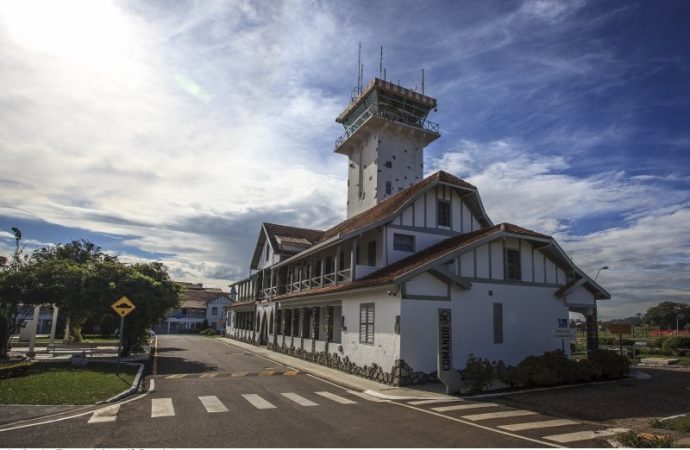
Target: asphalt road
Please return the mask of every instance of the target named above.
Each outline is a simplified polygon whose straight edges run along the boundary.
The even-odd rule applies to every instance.
[[[605,427],[573,421],[553,423],[560,418],[487,401],[463,401],[430,404],[407,401],[381,401],[316,378],[218,341],[197,336],[159,336],[156,373],[150,377],[155,387],[153,392],[128,399],[120,404],[76,417],[46,420],[41,424],[20,428],[0,427],[0,441],[6,447],[538,447],[562,445],[588,447],[600,445],[587,433],[600,433]],[[438,410],[449,407],[457,409]]]

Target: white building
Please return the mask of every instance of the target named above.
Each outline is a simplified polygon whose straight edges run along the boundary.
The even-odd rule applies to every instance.
[[[230,295],[217,288],[204,288],[201,283],[179,283],[182,287],[180,304],[168,312],[165,318],[158,322],[154,328],[157,334],[171,334],[197,331],[204,327],[204,321],[209,327],[221,332],[226,328],[225,318],[227,309],[231,303]]]
[[[584,314],[588,323],[588,348],[596,346],[596,299],[610,299],[610,295],[577,267],[552,237],[507,223],[494,224],[486,214],[477,187],[442,171],[423,179],[423,147],[439,137],[438,126],[426,120],[428,113],[437,106],[435,99],[375,78],[336,120],[345,126],[345,133],[336,143],[336,152],[349,157],[347,219],[325,231],[305,229],[265,223],[261,228],[251,263],[252,276],[231,285],[237,292],[239,301],[230,308],[228,330],[230,336],[393,385],[413,384],[435,379],[439,352],[439,311],[452,317],[452,365],[462,370],[469,355],[515,364],[527,356],[569,346],[557,334],[559,327],[567,326],[570,311]]]

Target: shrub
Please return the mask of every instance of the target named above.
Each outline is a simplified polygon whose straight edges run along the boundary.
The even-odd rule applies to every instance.
[[[103,337],[108,337],[113,336],[117,328],[118,324],[117,318],[111,314],[107,313],[100,319],[99,324],[100,332]]]
[[[671,336],[660,336],[647,344],[651,347],[658,348],[662,348],[664,344],[664,342]]]
[[[690,349],[690,337],[684,336],[669,336],[662,342],[662,349],[668,351],[672,351],[676,355],[685,356],[687,349]]]
[[[19,377],[27,375],[27,374],[33,363],[29,361],[22,361],[16,363],[5,365],[0,365],[0,379]]]
[[[489,360],[478,358],[471,354],[470,354],[466,364],[466,368],[462,372],[462,378],[465,385],[471,393],[477,393],[490,386],[491,382],[494,378],[494,365]]]
[[[673,446],[673,439],[668,436],[660,436],[647,433],[638,433],[632,430],[631,430],[617,436],[616,438],[623,447],[634,448],[669,448]]]
[[[601,349],[598,349],[591,352],[588,358],[593,366],[593,379],[601,379],[612,380],[621,378],[629,373],[630,363],[627,357],[622,356],[615,352]]]
[[[212,336],[214,336],[218,334],[217,331],[212,328],[207,328],[201,331],[200,332],[201,335]]]

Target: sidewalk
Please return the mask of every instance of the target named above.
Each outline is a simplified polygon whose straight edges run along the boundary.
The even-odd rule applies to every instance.
[[[290,367],[330,382],[345,386],[353,390],[359,391],[378,398],[392,400],[441,399],[458,398],[444,393],[444,387],[441,383],[421,385],[412,387],[394,387],[356,376],[347,374],[343,372],[280,353],[271,351],[264,348],[227,338],[217,336],[217,340],[226,344],[235,346],[264,358]]]

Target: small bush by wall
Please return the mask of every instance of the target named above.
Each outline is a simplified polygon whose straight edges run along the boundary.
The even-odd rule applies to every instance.
[[[209,336],[213,336],[218,335],[218,333],[215,329],[211,328],[207,328],[201,331],[200,332],[201,335]]]
[[[495,378],[495,364],[486,359],[477,358],[471,353],[466,363],[466,367],[462,372],[462,379],[465,386],[471,394],[480,392],[491,385],[492,380]]]
[[[519,387],[542,387],[585,382],[596,380],[611,380],[621,378],[629,372],[630,363],[628,359],[614,352],[605,350],[594,350],[587,359],[577,361],[569,359],[560,349],[537,356],[528,356],[515,367],[507,367],[498,373],[499,379],[514,388]]]

